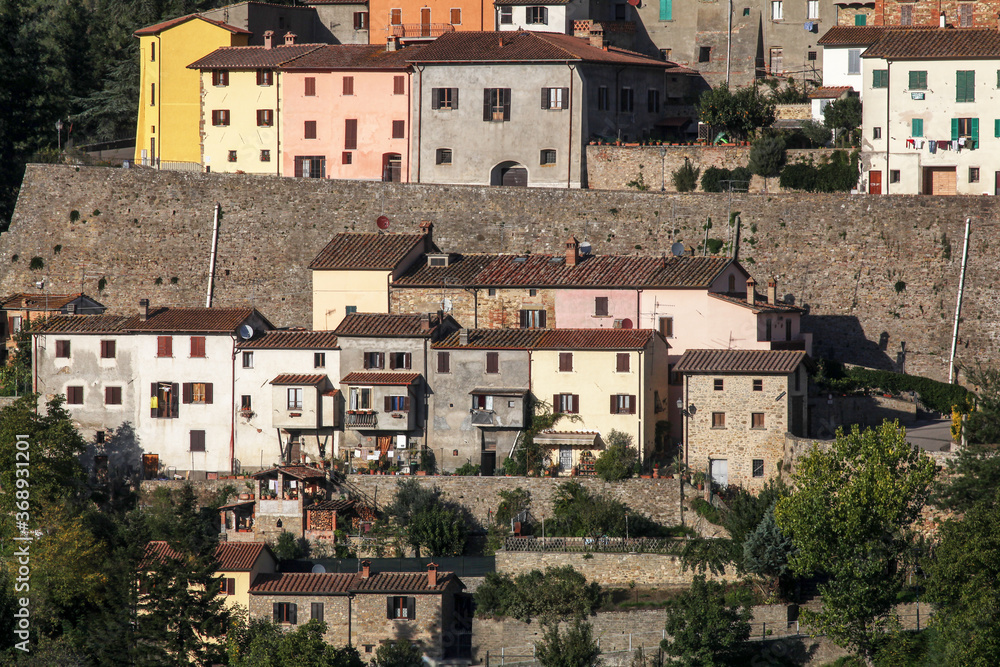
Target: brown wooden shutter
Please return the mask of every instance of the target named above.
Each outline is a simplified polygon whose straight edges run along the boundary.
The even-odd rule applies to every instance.
[[[636,395],[629,395],[629,414],[636,414]]]
[[[456,25],[461,24],[461,8],[452,8],[450,11],[451,24]]]
[[[354,76],[344,76],[343,79],[343,95],[347,96],[354,95]]]
[[[407,616],[408,620],[415,620],[415,597],[406,597],[406,604],[408,612]]]
[[[541,109],[549,109],[549,89],[542,87],[541,90]]]
[[[109,387],[105,387],[105,404],[114,404],[113,397],[113,388]]]
[[[440,96],[443,89],[439,88],[433,88],[431,92],[431,109],[435,110],[439,109]]]
[[[289,603],[289,620],[292,625],[297,625],[297,604],[293,603]]]
[[[493,374],[499,373],[499,353],[495,352],[487,352],[486,361],[486,373]]]
[[[309,121],[304,121],[304,139],[315,139],[317,136],[317,128],[316,121],[312,120],[307,120]]]
[[[405,121],[401,120],[393,120],[392,123],[392,138],[405,138]]]
[[[539,328],[546,328],[546,311],[542,310],[538,314],[539,318],[538,323]]]
[[[560,405],[560,394],[553,394],[553,412],[556,413],[561,412]]]
[[[192,383],[182,383],[182,401],[184,404],[188,404],[192,403],[193,397],[193,388]]]
[[[227,578],[226,582],[227,588],[227,594],[231,596],[235,594],[235,578]]]
[[[438,363],[437,368],[438,373],[450,373],[450,352],[438,352],[437,359]]]
[[[459,88],[451,88],[451,99],[452,109],[458,110],[459,106]]]
[[[389,353],[389,366],[390,370],[395,370],[397,367],[397,359],[398,355],[394,353]]]
[[[610,395],[610,414],[617,414],[618,410],[617,395]]]
[[[392,410],[392,406],[391,397],[389,396],[385,396],[384,399],[384,411],[387,412],[391,412]]]
[[[206,452],[205,443],[205,430],[190,430],[190,452]]]
[[[405,396],[407,397],[404,397],[403,406],[403,410],[408,412],[410,409],[410,400],[411,400],[409,396]]]
[[[393,94],[397,95],[401,95],[405,94],[405,76],[394,76],[394,80],[393,82],[394,86],[393,90]]]
[[[179,389],[179,386],[176,382],[171,385],[171,417],[176,418],[178,415]]]
[[[157,397],[158,394],[157,389],[157,383],[153,382],[151,385],[151,397],[150,399],[151,413],[150,417],[155,418],[159,416],[159,407],[152,407],[153,403],[152,399]]]
[[[305,77],[305,96],[316,96],[316,91],[315,84],[316,82],[315,77]]]
[[[502,90],[503,110],[503,121],[510,121],[511,95],[511,91],[508,87]]]
[[[617,353],[617,372],[624,373],[629,372],[630,368],[630,357],[629,353]]]
[[[577,414],[579,413],[579,395],[574,394],[572,397],[572,413]]]
[[[213,404],[213,383],[206,383],[204,391],[204,402],[207,404]]]
[[[562,90],[562,109],[568,109],[570,105],[569,96],[569,88],[565,86]]]
[[[484,89],[484,98],[483,121],[491,121],[491,89],[486,88],[488,89]]]
[[[280,623],[282,619],[281,618],[280,603],[274,602],[276,603],[272,603],[272,618],[274,623]]]
[[[560,372],[573,372],[573,353],[559,353],[559,368]]]
[[[386,598],[387,606],[386,611],[387,615],[387,619],[394,619],[394,598],[390,596]]]
[[[357,119],[345,119],[345,150],[357,150]]]

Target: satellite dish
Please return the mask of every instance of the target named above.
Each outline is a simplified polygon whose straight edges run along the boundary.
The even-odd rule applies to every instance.
[[[671,247],[671,252],[673,256],[683,256],[685,249],[684,244],[679,242],[674,242]]]
[[[631,319],[626,318],[622,320],[622,329],[633,329],[633,323]]]
[[[641,6],[640,5],[641,0],[627,0],[630,5],[637,7]]]
[[[384,231],[389,228],[389,219],[386,215],[381,215],[377,218],[376,222],[377,228]]]
[[[814,29],[814,23],[810,21],[811,22],[805,22],[804,27],[806,31],[812,32]]]
[[[248,324],[239,325],[238,332],[239,337],[243,340],[248,340],[252,338],[254,334],[254,328]]]
[[[311,572],[314,573],[320,574],[321,573],[326,573],[326,568],[321,564],[317,563],[312,567]]]
[[[592,244],[588,242],[581,242],[579,246],[579,251],[581,255],[587,255],[591,254],[592,250]]]

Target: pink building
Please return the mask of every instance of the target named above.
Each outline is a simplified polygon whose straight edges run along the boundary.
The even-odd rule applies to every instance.
[[[409,182],[410,92],[410,68],[405,61],[413,51],[388,50],[384,45],[329,45],[316,50],[283,66],[281,161],[283,176],[318,178],[379,180]]]

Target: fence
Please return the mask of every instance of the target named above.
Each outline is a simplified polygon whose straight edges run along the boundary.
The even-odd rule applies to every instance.
[[[652,553],[669,554],[676,553],[680,545],[685,542],[685,538],[618,538],[602,537],[598,538],[556,537],[509,537],[505,539],[504,550],[510,552],[537,552],[582,553],[592,552],[605,553]]]

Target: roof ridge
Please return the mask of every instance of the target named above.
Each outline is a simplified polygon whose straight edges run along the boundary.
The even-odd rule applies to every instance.
[[[583,57],[556,43],[549,39],[545,39],[550,33],[530,33],[543,41],[564,52],[569,54],[574,58],[578,60],[584,59]],[[526,33],[531,31],[522,31]],[[583,45],[582,40],[580,45]],[[550,34],[556,34],[555,32]],[[587,46],[591,46],[588,43]],[[590,48],[596,48],[595,46]],[[569,35],[567,36],[574,37]]]

